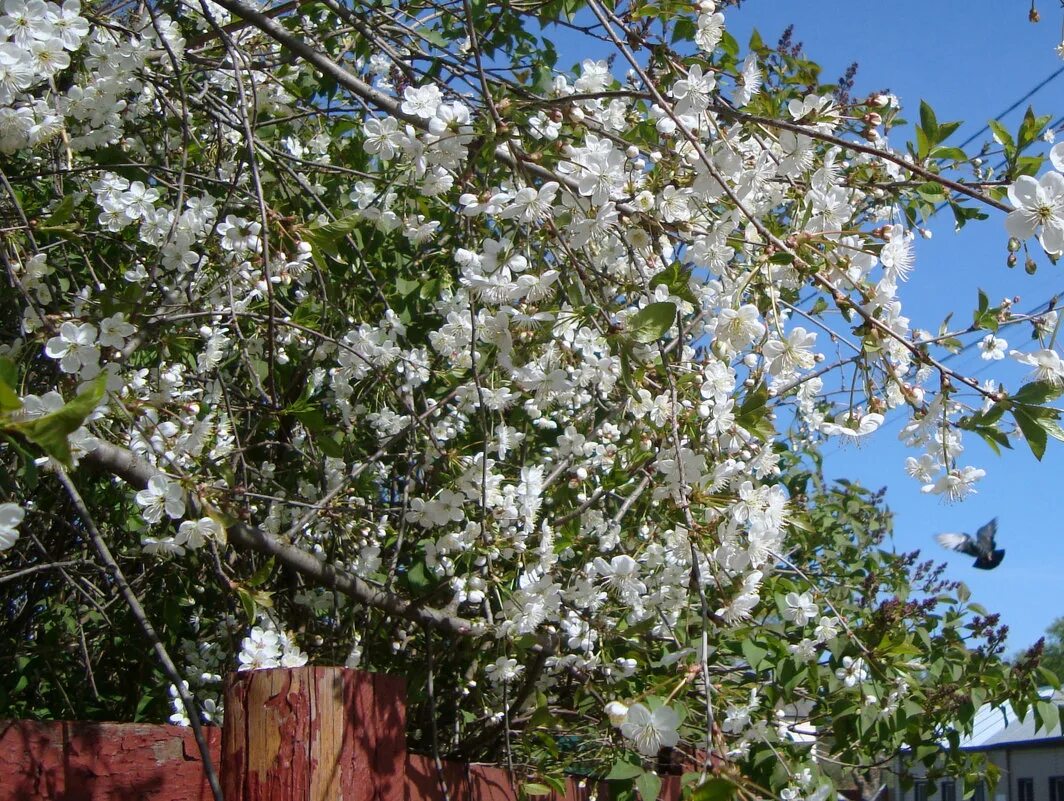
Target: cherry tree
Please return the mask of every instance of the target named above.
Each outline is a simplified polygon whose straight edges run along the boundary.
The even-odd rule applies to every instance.
[[[686,784],[703,799],[764,796],[822,801],[846,773],[883,763],[904,746],[929,765],[977,773],[985,764],[948,749],[982,703],[1011,703],[1052,723],[1056,708],[1037,701],[1038,659],[1003,664],[1004,627],[930,564],[883,546],[891,525],[882,494],[822,479],[818,451],[824,441],[872,438],[888,412],[906,414],[907,471],[925,492],[961,500],[985,473],[964,455],[973,434],[999,449],[1023,439],[1040,458],[1050,438],[1064,438],[1053,403],[1064,387],[1054,311],[1025,316],[971,288],[971,323],[933,333],[913,329],[904,309],[916,238],[935,212],[997,225],[1011,263],[1064,251],[1064,147],[1043,148],[1048,119],[1029,111],[1017,132],[993,125],[1005,162],[995,169],[950,142],[957,127],[921,104],[913,141],[905,141],[898,99],[886,93],[853,99],[789,42],[739,44],[728,32],[729,3],[435,0],[255,4],[247,0],[122,4],[6,0],[0,22],[0,201],[4,215],[0,309],[0,590],[6,609],[4,714],[64,717],[166,717],[196,729],[221,717],[221,679],[229,671],[328,662],[407,675],[413,742],[442,755],[506,761],[535,796],[575,768],[653,798],[663,770],[687,770]],[[1017,360],[1031,368],[1028,383],[960,374],[943,361],[956,348],[977,342],[993,367]],[[1032,352],[1010,349],[1005,334],[1022,327],[1040,342]]]

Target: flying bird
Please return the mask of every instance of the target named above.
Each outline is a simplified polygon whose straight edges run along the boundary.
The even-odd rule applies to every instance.
[[[979,528],[974,538],[968,534],[958,533],[943,533],[936,535],[937,542],[945,548],[976,557],[974,567],[987,570],[995,568],[1002,560],[1006,551],[1002,549],[995,549],[995,537],[997,529],[997,522],[996,518]]]

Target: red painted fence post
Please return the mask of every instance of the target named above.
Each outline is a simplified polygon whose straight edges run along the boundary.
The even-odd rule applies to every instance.
[[[404,801],[406,761],[405,740],[405,686],[401,679],[336,667],[303,667],[242,672],[231,677],[226,693],[221,760],[221,779],[226,801]]]

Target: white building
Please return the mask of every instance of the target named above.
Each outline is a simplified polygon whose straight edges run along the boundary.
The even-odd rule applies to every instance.
[[[1064,801],[1064,734],[1059,727],[1048,730],[1036,730],[1032,713],[1021,721],[1010,706],[995,709],[986,704],[977,714],[971,735],[961,738],[960,747],[965,750],[986,752],[988,759],[1000,769],[1000,779],[996,787],[977,786],[969,801]],[[894,797],[898,801],[961,801],[966,791],[960,778],[939,778],[933,793],[928,780],[921,778],[924,774],[923,765],[909,765],[909,772],[917,778],[915,786],[904,792],[899,781],[895,783]],[[1064,705],[1064,693],[1042,692],[1044,700],[1054,699],[1058,706]],[[898,757],[897,772],[899,776],[910,757],[904,752]]]

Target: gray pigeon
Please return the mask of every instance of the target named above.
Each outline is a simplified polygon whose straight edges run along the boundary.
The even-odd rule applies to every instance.
[[[977,558],[974,564],[976,568],[988,570],[997,566],[1002,560],[1006,551],[1002,549],[995,549],[995,537],[997,529],[997,522],[996,517],[979,529],[974,538],[968,534],[958,533],[943,533],[936,535],[937,542],[945,548],[963,553]]]

